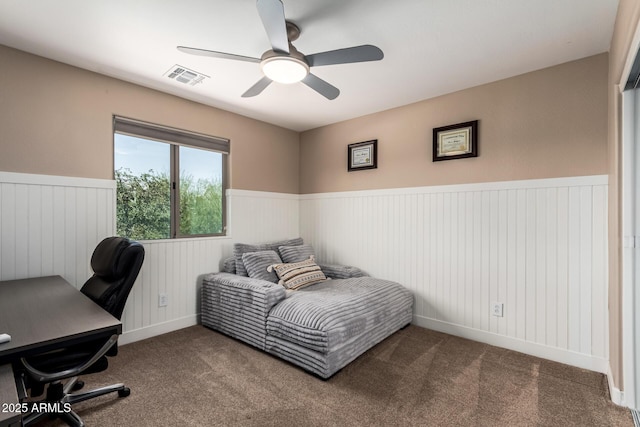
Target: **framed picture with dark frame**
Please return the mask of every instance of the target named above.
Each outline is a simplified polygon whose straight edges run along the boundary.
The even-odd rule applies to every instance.
[[[348,170],[349,172],[353,171],[377,168],[377,140],[371,140],[358,143],[348,144]]]
[[[478,120],[467,122],[436,128],[433,129],[433,162],[438,161],[474,157],[478,157]]]

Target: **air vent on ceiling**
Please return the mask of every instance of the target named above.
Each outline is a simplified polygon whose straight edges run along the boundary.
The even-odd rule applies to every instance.
[[[164,75],[183,84],[188,84],[192,86],[202,82],[205,78],[209,78],[209,76],[203,74],[180,65],[173,65]]]

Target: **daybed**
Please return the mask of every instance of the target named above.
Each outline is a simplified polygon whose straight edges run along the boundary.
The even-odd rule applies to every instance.
[[[291,362],[323,378],[329,378],[368,349],[411,322],[412,316],[413,297],[410,291],[397,283],[369,277],[358,268],[345,266],[315,264],[312,246],[303,244],[302,238],[261,245],[234,244],[234,257],[225,260],[223,272],[209,274],[203,280],[201,306],[202,324]]]

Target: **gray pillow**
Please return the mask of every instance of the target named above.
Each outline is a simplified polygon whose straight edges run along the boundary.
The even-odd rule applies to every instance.
[[[278,251],[278,246],[294,246],[303,244],[303,238],[296,238],[277,242],[255,245],[239,243],[234,244],[234,253],[236,268],[236,274],[242,276],[248,276],[247,272],[242,260],[242,255],[245,253],[269,250]]]
[[[281,259],[275,251],[271,250],[261,251],[244,253],[242,256],[243,263],[248,273],[248,277],[269,281],[275,283],[279,280],[275,271],[267,271],[268,267],[273,264],[278,264],[282,262]]]
[[[226,258],[223,262],[223,267],[222,271],[228,273],[235,274],[236,270],[235,261],[235,257],[232,257],[234,256]]]
[[[318,264],[323,272],[328,278],[337,279],[344,279],[349,278],[364,277],[368,276],[365,272],[358,268],[357,267],[341,265],[333,264]]]
[[[284,263],[294,263],[306,260],[313,256],[315,259],[315,253],[313,247],[310,245],[298,245],[294,246],[280,246],[278,249],[281,257]]]

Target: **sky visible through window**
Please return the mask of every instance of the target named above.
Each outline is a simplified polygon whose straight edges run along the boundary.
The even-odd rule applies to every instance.
[[[121,168],[130,170],[134,175],[138,176],[151,170],[169,176],[170,162],[170,144],[115,133],[115,171]],[[183,147],[180,151],[180,162],[182,170],[192,176],[195,180],[204,179],[216,182],[222,182],[221,159],[222,154],[205,150]]]

